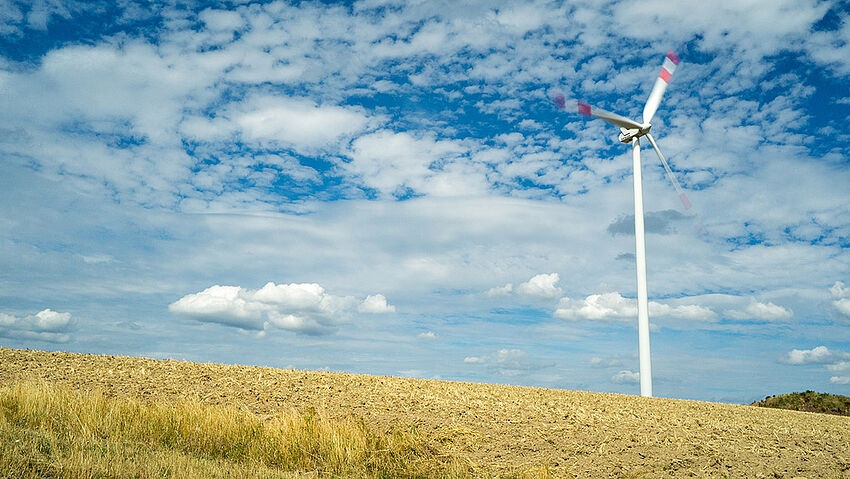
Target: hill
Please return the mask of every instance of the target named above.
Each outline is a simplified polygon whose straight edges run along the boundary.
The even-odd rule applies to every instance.
[[[819,393],[809,390],[804,392],[797,392],[767,397],[763,400],[752,403],[751,405],[762,407],[784,409],[808,412],[822,413],[846,416],[850,416],[850,397],[825,393]]]
[[[339,421],[354,418],[376,433],[389,435],[398,430],[411,431],[423,440],[435,458],[453,458],[471,465],[476,477],[498,476],[540,468],[555,477],[850,477],[850,418],[768,408],[610,394],[469,383],[182,362],[165,360],[0,349],[0,384],[35,381],[79,391],[99,389],[107,397],[168,404],[190,398],[206,405],[235,407],[265,419],[286,410],[322,412],[323,417]]]

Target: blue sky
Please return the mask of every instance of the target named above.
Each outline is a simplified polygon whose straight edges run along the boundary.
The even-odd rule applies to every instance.
[[[850,112],[850,25],[846,3],[790,0],[738,2],[392,2],[79,2],[1,0],[0,5],[0,335],[1,346],[513,384],[636,394],[638,390],[631,157],[614,126],[552,108],[555,91],[637,119],[668,48],[682,58],[652,125],[655,136],[695,207],[685,212],[655,155],[643,149],[654,391],[657,396],[740,402],[805,388],[850,395],[850,156],[846,120]]]

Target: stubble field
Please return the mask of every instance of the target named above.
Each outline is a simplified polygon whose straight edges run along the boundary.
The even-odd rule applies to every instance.
[[[159,403],[191,398],[210,404],[234,406],[262,417],[271,417],[283,410],[321,411],[330,418],[358,418],[378,432],[411,431],[422,437],[437,456],[453,457],[471,465],[475,476],[487,477],[537,470],[559,477],[815,477],[850,478],[850,417],[845,417],[736,405],[535,388],[196,363],[137,358],[12,350],[0,348],[0,383],[41,382],[81,391],[100,390],[107,396],[135,398]]]

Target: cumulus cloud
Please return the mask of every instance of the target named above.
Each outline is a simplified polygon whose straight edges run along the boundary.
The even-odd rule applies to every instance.
[[[780,359],[780,362],[793,365],[825,365],[825,369],[832,372],[843,372],[850,371],[850,352],[829,349],[825,346],[821,345],[808,350],[801,350],[795,349],[789,352],[786,357]],[[834,384],[850,384],[850,375],[832,376],[829,381]]]
[[[785,360],[786,363],[796,365],[821,364],[836,364],[842,359],[850,358],[850,353],[841,351],[833,351],[822,345],[809,350],[801,350],[795,349],[789,352]]]
[[[71,338],[67,332],[72,325],[71,314],[66,312],[57,312],[50,309],[46,309],[32,315],[21,318],[0,312],[0,336],[10,338],[38,340],[52,342],[66,342]]]
[[[571,321],[586,320],[593,320],[604,321],[630,319],[637,318],[637,303],[635,299],[624,298],[617,292],[600,294],[592,294],[582,300],[567,298],[562,298],[553,316],[557,318]],[[649,317],[672,317],[680,319],[703,321],[712,321],[717,318],[717,314],[709,308],[697,305],[686,305],[672,306],[653,301],[649,303]]]
[[[552,273],[548,274],[539,274],[533,277],[529,280],[519,285],[516,290],[518,294],[537,298],[548,299],[554,298],[560,295],[562,291],[556,284],[560,281],[560,277],[558,273]]]
[[[195,318],[200,320],[217,322],[246,329],[262,329],[262,312],[267,308],[263,304],[250,301],[250,292],[238,286],[223,286],[215,285],[198,293],[186,295],[168,307],[171,312]]]
[[[835,363],[826,365],[826,368],[830,371],[837,372],[846,371],[850,371],[850,361],[840,361]]]
[[[500,297],[509,296],[513,291],[513,284],[509,283],[502,286],[493,287],[482,294],[486,297]]]
[[[622,367],[624,366],[624,360],[629,359],[633,360],[635,357],[634,355],[626,356],[617,354],[619,355],[601,357],[597,356],[593,357],[589,360],[590,365],[597,368]]]
[[[776,305],[772,302],[764,303],[751,299],[750,303],[742,310],[729,310],[725,311],[726,315],[731,318],[744,320],[751,319],[766,321],[777,321],[788,320],[793,317],[793,311],[784,307]]]
[[[717,319],[718,315],[714,311],[707,307],[692,304],[688,305],[670,306],[666,304],[655,302],[649,302],[649,315],[657,317],[670,317],[689,320],[700,321],[713,321]]]
[[[319,105],[308,99],[269,97],[255,97],[240,105],[241,112],[234,114],[234,120],[247,140],[265,143],[285,143],[290,144],[301,150],[327,146],[342,137],[352,135],[366,127],[369,120],[364,114],[353,109],[330,105]]]
[[[238,12],[222,10],[207,9],[199,13],[199,19],[204,22],[207,28],[213,31],[230,31],[239,30],[244,24],[244,20]]]
[[[622,370],[617,373],[611,377],[611,381],[615,383],[622,384],[637,384],[640,380],[640,376],[639,372],[635,372],[627,370]]]
[[[205,322],[213,322],[248,330],[264,331],[271,327],[307,334],[324,334],[333,332],[352,310],[356,309],[362,312],[380,313],[394,311],[394,307],[387,304],[386,298],[379,294],[369,296],[361,302],[352,297],[340,297],[329,294],[321,285],[314,283],[277,284],[270,282],[258,290],[251,290],[238,286],[213,286],[198,293],[186,295],[170,305],[169,310],[173,313]]]
[[[417,335],[417,339],[425,341],[436,341],[439,339],[437,335],[437,334],[432,331],[426,331],[428,332],[424,332]]]
[[[833,299],[832,304],[841,314],[850,317],[850,288],[847,288],[844,283],[840,281],[836,281],[829,291]]]
[[[501,349],[492,355],[484,356],[469,356],[464,359],[464,363],[471,364],[481,364],[500,375],[509,377],[522,375],[534,371],[554,366],[553,362],[538,361],[532,359],[523,351],[519,349]]]
[[[440,196],[468,195],[472,192],[486,191],[487,186],[482,184],[483,175],[475,171],[468,161],[461,164],[454,161],[468,150],[460,141],[438,139],[430,134],[419,135],[406,132],[396,132],[388,130],[382,130],[364,135],[354,140],[348,155],[352,161],[339,165],[368,187],[375,189],[384,197],[403,194],[408,190]]]
[[[567,298],[562,298],[554,314],[556,318],[568,320],[578,320],[582,319],[597,320],[608,320],[637,317],[637,309],[635,300],[623,298],[618,292],[588,295],[584,300],[579,300]]]
[[[388,304],[384,295],[380,294],[376,294],[367,296],[358,307],[358,311],[366,313],[386,313],[395,312],[396,310],[395,306]]]
[[[560,281],[560,277],[558,273],[551,273],[547,274],[539,274],[522,283],[515,287],[510,283],[500,286],[491,288],[482,294],[486,297],[503,297],[515,294],[530,298],[539,299],[553,299],[560,295],[563,291],[556,285]]]
[[[832,297],[837,299],[850,297],[850,288],[847,288],[842,281],[836,281],[832,287],[831,286],[829,290]]]

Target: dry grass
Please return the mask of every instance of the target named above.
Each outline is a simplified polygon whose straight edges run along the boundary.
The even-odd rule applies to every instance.
[[[454,463],[437,461],[426,452],[423,442],[410,433],[376,434],[357,419],[333,420],[318,412],[303,414],[292,412],[262,419],[251,413],[232,407],[208,405],[186,397],[173,404],[146,402],[131,398],[109,398],[98,392],[81,393],[44,384],[19,383],[0,388],[0,474],[11,477],[294,477],[296,473],[348,477],[466,477],[469,473]]]
[[[135,358],[0,349],[0,384],[18,381],[44,381],[79,391],[100,389],[106,397],[134,398],[142,401],[175,403],[187,398],[209,405],[231,407],[268,419],[292,411],[303,416],[319,409],[326,420],[359,420],[378,435],[392,435],[397,430],[407,431],[424,442],[424,450],[437,465],[451,457],[471,466],[474,477],[762,477],[850,478],[850,417],[845,417],[736,405],[571,391],[373,376],[192,363]],[[439,478],[441,469],[426,473]]]

